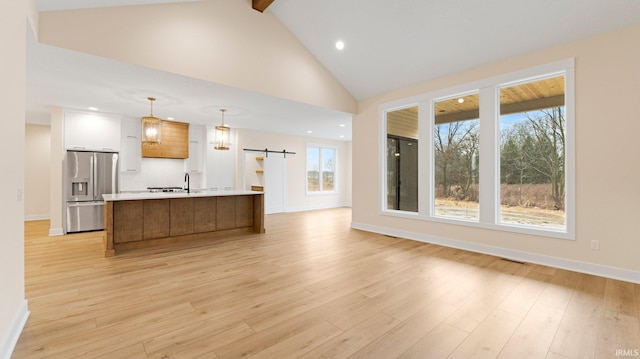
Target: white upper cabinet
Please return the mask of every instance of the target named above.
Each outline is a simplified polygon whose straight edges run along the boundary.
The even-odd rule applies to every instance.
[[[121,117],[116,115],[100,113],[79,111],[75,110],[65,110],[64,119],[64,140],[65,148],[71,150],[88,150],[95,151],[116,152],[120,152],[121,124]]]
[[[191,125],[189,128],[189,156],[186,162],[186,172],[194,172],[198,173],[203,171],[203,163],[205,140],[205,127],[201,125]]]
[[[126,118],[122,120],[122,139],[128,138],[141,140],[141,120],[136,118]]]
[[[124,173],[130,173],[134,174],[140,172],[142,163],[141,144],[141,123],[140,119],[128,119],[126,118],[122,120],[122,133],[120,157],[120,171]]]

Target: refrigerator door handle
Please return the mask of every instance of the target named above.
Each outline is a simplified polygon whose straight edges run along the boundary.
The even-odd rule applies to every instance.
[[[114,194],[118,193],[118,172],[119,174],[118,168],[119,154],[113,154],[112,157],[112,170],[111,193]],[[99,200],[103,200],[102,196]]]
[[[98,190],[97,179],[97,168],[98,164],[97,161],[97,157],[95,153],[93,153],[91,157],[91,170],[93,189],[93,199],[96,200]]]

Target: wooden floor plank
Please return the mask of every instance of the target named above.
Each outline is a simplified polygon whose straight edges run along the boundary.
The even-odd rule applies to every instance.
[[[439,325],[433,330],[427,334],[407,350],[399,356],[399,358],[406,359],[442,358],[447,358],[470,333],[445,322]]]
[[[397,358],[544,357],[558,359],[616,357],[616,350],[635,350],[640,336],[640,285],[532,264],[521,264],[486,255],[350,229],[350,208],[266,215],[266,233],[213,238],[124,251],[114,258],[103,258],[102,231],[48,237],[49,221],[25,222],[25,290],[31,314],[13,353],[12,359],[32,358],[197,358],[218,359],[252,357],[279,358]]]
[[[608,279],[606,281],[603,304],[603,310],[600,318],[598,334],[596,342],[595,357],[599,358],[611,356],[611,357],[622,355],[617,353],[629,352],[637,356],[640,351],[640,324],[636,308],[635,285],[631,283]]]
[[[469,336],[468,335],[448,358],[496,358],[513,333],[520,324],[522,320],[522,316],[499,309],[495,309]]]
[[[574,292],[570,299],[560,324],[549,351],[549,356],[575,359],[588,358],[594,358],[598,334],[598,330],[600,319],[602,315],[602,306],[604,295],[606,279],[589,275],[579,274]]]
[[[250,357],[256,359],[286,358],[285,357],[297,358],[342,333],[340,329],[333,325],[325,321],[292,336],[283,341],[264,350]]]
[[[380,313],[357,325],[348,330],[342,332],[322,345],[300,357],[300,359],[329,358],[347,358],[359,350],[401,323],[399,321],[387,315]]]
[[[435,301],[428,306],[405,321],[392,328],[390,331],[379,337],[374,341],[353,354],[350,358],[393,358],[397,357],[414,345],[424,336],[444,321],[444,319],[456,310],[456,307],[439,301]]]

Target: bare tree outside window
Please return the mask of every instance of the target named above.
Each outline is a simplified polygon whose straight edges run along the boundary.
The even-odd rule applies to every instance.
[[[435,215],[468,219],[478,221],[479,215],[479,93],[475,93],[468,95],[434,102],[435,123],[434,130],[434,195],[435,193],[434,204]]]
[[[564,102],[564,76],[552,78],[501,88],[500,145],[500,221],[505,223],[556,228],[563,228],[565,224],[565,144],[566,120]],[[523,93],[529,93],[528,101],[511,101]],[[527,111],[510,112],[510,108]]]

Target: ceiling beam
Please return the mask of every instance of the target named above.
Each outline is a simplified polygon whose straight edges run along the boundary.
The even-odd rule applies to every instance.
[[[252,0],[252,5],[253,9],[258,11],[262,13],[263,11],[267,9],[267,7],[275,0]]]

